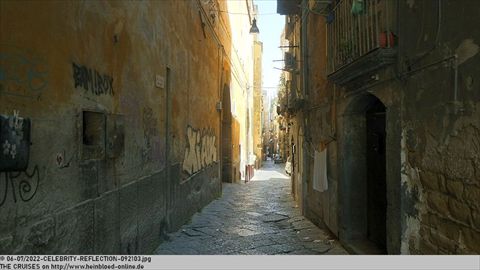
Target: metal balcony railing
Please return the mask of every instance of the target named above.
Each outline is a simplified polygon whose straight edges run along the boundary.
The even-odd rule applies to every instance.
[[[392,0],[340,0],[334,1],[336,4],[327,17],[327,39],[328,61],[328,73],[330,74],[340,69],[346,65],[377,49],[393,47],[395,42],[394,35],[391,31],[393,24],[391,20],[393,18],[391,8],[394,6]]]

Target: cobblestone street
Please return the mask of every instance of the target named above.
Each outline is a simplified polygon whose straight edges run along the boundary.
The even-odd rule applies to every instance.
[[[222,197],[214,201],[192,217],[191,223],[185,225],[178,231],[169,235],[169,239],[160,245],[156,250],[156,254],[182,254],[186,255],[201,254],[269,255],[280,254],[314,255],[319,254],[348,254],[334,238],[326,231],[320,229],[301,215],[290,194],[290,180],[282,171],[284,166],[271,163],[266,163],[262,169],[255,172],[255,177],[248,184],[223,184],[223,193]]]

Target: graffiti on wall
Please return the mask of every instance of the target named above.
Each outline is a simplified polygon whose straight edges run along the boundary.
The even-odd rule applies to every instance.
[[[47,87],[48,83],[47,79],[48,75],[46,64],[43,60],[36,56],[32,56],[23,52],[18,51],[18,49],[14,49],[13,52],[0,52],[0,93],[24,97],[30,97],[39,98],[43,90]]]
[[[19,111],[14,110],[13,116],[0,115],[0,140],[1,144],[0,153],[0,207],[6,202],[9,192],[12,194],[13,200],[16,204],[18,198],[25,202],[31,200],[35,195],[39,185],[40,179],[38,166],[34,166],[32,171],[28,173],[28,166],[30,147],[30,119],[21,117]]]
[[[157,120],[155,116],[154,115],[153,109],[149,107],[145,107],[143,110],[143,123],[144,135],[147,142],[148,143],[150,143],[151,137],[156,136],[158,135],[157,124]]]
[[[188,143],[185,152],[183,164],[183,170],[190,175],[191,175],[212,164],[217,161],[217,149],[215,143],[216,138],[212,129],[195,130],[190,126],[188,126],[187,131],[187,141]]]
[[[73,70],[74,88],[80,87],[89,92],[96,95],[114,95],[113,86],[113,77],[103,74],[101,74],[95,70],[75,63],[72,63]]]
[[[149,107],[143,107],[143,114],[142,118],[143,122],[144,138],[145,143],[142,150],[142,158],[143,162],[147,162],[152,160],[152,155],[156,147],[155,143],[155,139],[158,135],[158,128],[157,130],[158,122],[156,117],[155,117],[153,109]]]
[[[40,182],[40,175],[38,166],[36,165],[30,173],[28,170],[15,172],[0,172],[0,208],[6,201],[10,190],[13,200],[16,204],[19,199],[24,202],[30,201],[34,197],[37,192]],[[2,179],[4,181],[3,186],[1,183]]]

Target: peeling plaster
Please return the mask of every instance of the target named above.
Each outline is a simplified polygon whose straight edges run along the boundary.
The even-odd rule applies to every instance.
[[[420,219],[422,210],[419,207],[419,202],[423,201],[423,191],[421,185],[419,185],[420,179],[420,171],[417,167],[412,167],[408,160],[407,149],[407,142],[409,129],[405,127],[402,131],[401,140],[401,185],[403,194],[402,195],[402,208],[410,208],[410,211],[405,211],[415,215],[413,216],[408,214],[404,215],[405,219],[402,230],[401,243],[401,254],[410,254],[410,243],[412,239],[414,241],[415,249],[418,249],[419,242],[417,237],[420,229]]]
[[[412,191],[413,186],[411,185],[412,181],[410,180],[415,179],[419,179],[419,171],[417,168],[413,168],[408,161],[407,152],[408,151],[407,146],[408,132],[409,132],[408,128],[404,128],[402,131],[401,140],[401,168],[402,166],[401,173],[401,182],[402,186],[406,186],[407,188],[407,192],[411,193]]]
[[[462,43],[456,48],[455,53],[456,53],[458,57],[457,64],[460,65],[467,61],[469,59],[478,54],[479,50],[479,45],[475,44],[473,40],[474,39],[466,39],[462,41]]]
[[[410,254],[410,238],[419,234],[420,228],[420,222],[418,219],[408,216],[406,218],[406,229],[402,237],[401,246],[401,254],[408,255]],[[419,241],[415,241],[414,244],[414,248],[418,250],[419,248]]]

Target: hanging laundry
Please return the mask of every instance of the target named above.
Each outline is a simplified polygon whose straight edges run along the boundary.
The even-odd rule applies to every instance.
[[[359,15],[363,13],[364,11],[364,0],[353,0],[352,4],[351,13],[354,15]]]

